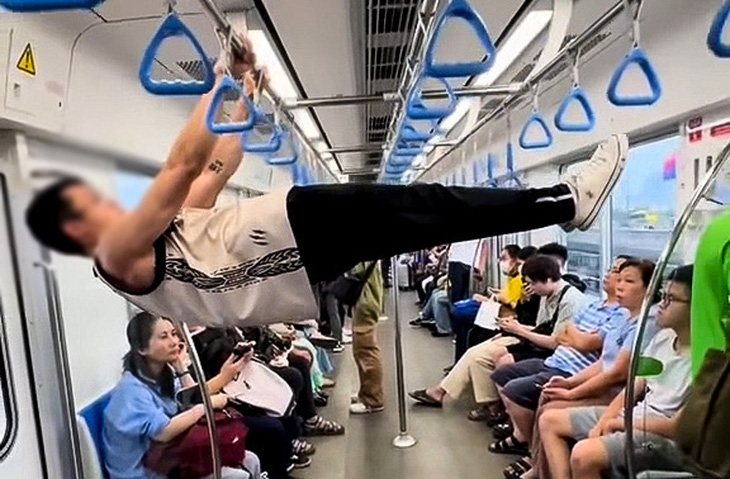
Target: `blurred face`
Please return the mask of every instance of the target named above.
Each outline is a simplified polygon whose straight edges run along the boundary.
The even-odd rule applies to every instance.
[[[66,221],[64,225],[64,232],[74,240],[83,244],[90,241],[94,242],[105,228],[125,214],[117,203],[101,196],[97,191],[86,185],[74,185],[64,190],[64,197],[70,206],[74,217],[70,220]]]
[[[619,273],[620,266],[627,260],[624,259],[617,259],[610,268],[605,275],[603,279],[603,288],[606,293],[610,295],[614,293],[616,289],[618,282],[620,274]]]
[[[684,284],[669,281],[666,285],[659,308],[657,319],[657,324],[662,328],[673,328],[673,329],[685,327],[690,323],[690,295],[689,288]]]
[[[640,270],[634,266],[626,268],[619,273],[616,289],[616,296],[620,305],[632,311],[637,311],[641,306],[644,297],[646,293],[646,287],[643,283]]]
[[[549,279],[545,282],[532,281],[528,276],[523,279],[525,289],[530,289],[536,294],[540,296],[545,297],[549,296],[554,293],[556,288],[556,284],[553,280]]]
[[[169,363],[175,361],[181,348],[181,342],[178,336],[176,329],[170,321],[162,319],[158,319],[155,324],[153,329],[153,333],[146,349],[139,352],[148,362],[162,364]]]
[[[503,274],[511,275],[516,273],[518,264],[517,259],[510,257],[509,253],[505,250],[502,250],[500,257],[500,269]]]

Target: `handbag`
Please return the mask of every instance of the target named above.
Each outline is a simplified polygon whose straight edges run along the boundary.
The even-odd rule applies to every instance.
[[[145,456],[143,462],[145,468],[157,474],[183,479],[198,479],[213,473],[213,468],[208,430],[206,418],[204,417],[184,433],[172,440],[166,443],[153,442],[151,447]],[[215,422],[221,461],[222,466],[235,467],[240,467],[243,463],[246,453],[246,438],[249,431],[243,421],[243,416],[231,407],[215,412]]]
[[[554,352],[554,350],[538,346],[520,337],[520,342],[516,344],[507,347],[508,352],[513,356],[515,363],[522,360],[534,358],[545,359],[551,356]],[[571,288],[571,285],[566,285],[561,291],[558,300],[556,309],[551,319],[536,326],[532,331],[535,333],[543,335],[551,335],[557,322],[560,309],[560,305],[567,290]]]
[[[280,376],[266,366],[256,361],[252,361],[239,373],[238,377],[224,387],[223,391],[234,400],[247,405],[265,411],[268,416],[275,417],[288,416],[295,404],[292,389]]]
[[[702,479],[730,479],[730,458],[725,440],[730,429],[730,351],[710,350],[706,355],[699,373],[695,379],[688,399],[678,418],[676,428],[676,441],[685,454],[685,459]]]
[[[377,265],[377,261],[373,261],[367,269],[364,276],[360,279],[345,274],[340,276],[326,287],[326,291],[332,293],[343,305],[352,307],[356,305],[369,278]]]

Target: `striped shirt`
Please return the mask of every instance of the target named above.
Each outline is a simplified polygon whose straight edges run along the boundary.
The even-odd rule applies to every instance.
[[[608,305],[603,300],[594,302],[577,314],[573,321],[578,330],[584,333],[591,333],[602,332],[601,330],[617,316],[624,316],[625,312],[619,305],[615,304]],[[584,353],[573,348],[561,345],[557,347],[553,355],[545,360],[545,366],[563,371],[572,375],[577,373],[597,361],[600,354],[600,350],[589,353]]]

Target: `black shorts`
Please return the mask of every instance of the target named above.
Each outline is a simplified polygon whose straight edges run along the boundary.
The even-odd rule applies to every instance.
[[[495,384],[502,388],[504,395],[519,406],[532,410],[537,409],[543,385],[554,376],[570,377],[570,374],[563,371],[545,366],[543,359],[527,359],[498,369],[491,375]]]

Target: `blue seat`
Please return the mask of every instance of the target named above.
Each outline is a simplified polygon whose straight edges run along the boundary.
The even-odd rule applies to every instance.
[[[99,398],[78,413],[84,420],[89,430],[92,439],[94,443],[100,464],[100,468],[105,479],[109,479],[109,475],[106,469],[105,456],[102,437],[103,433],[104,415],[105,410],[109,403],[111,398],[111,392],[108,392]]]

